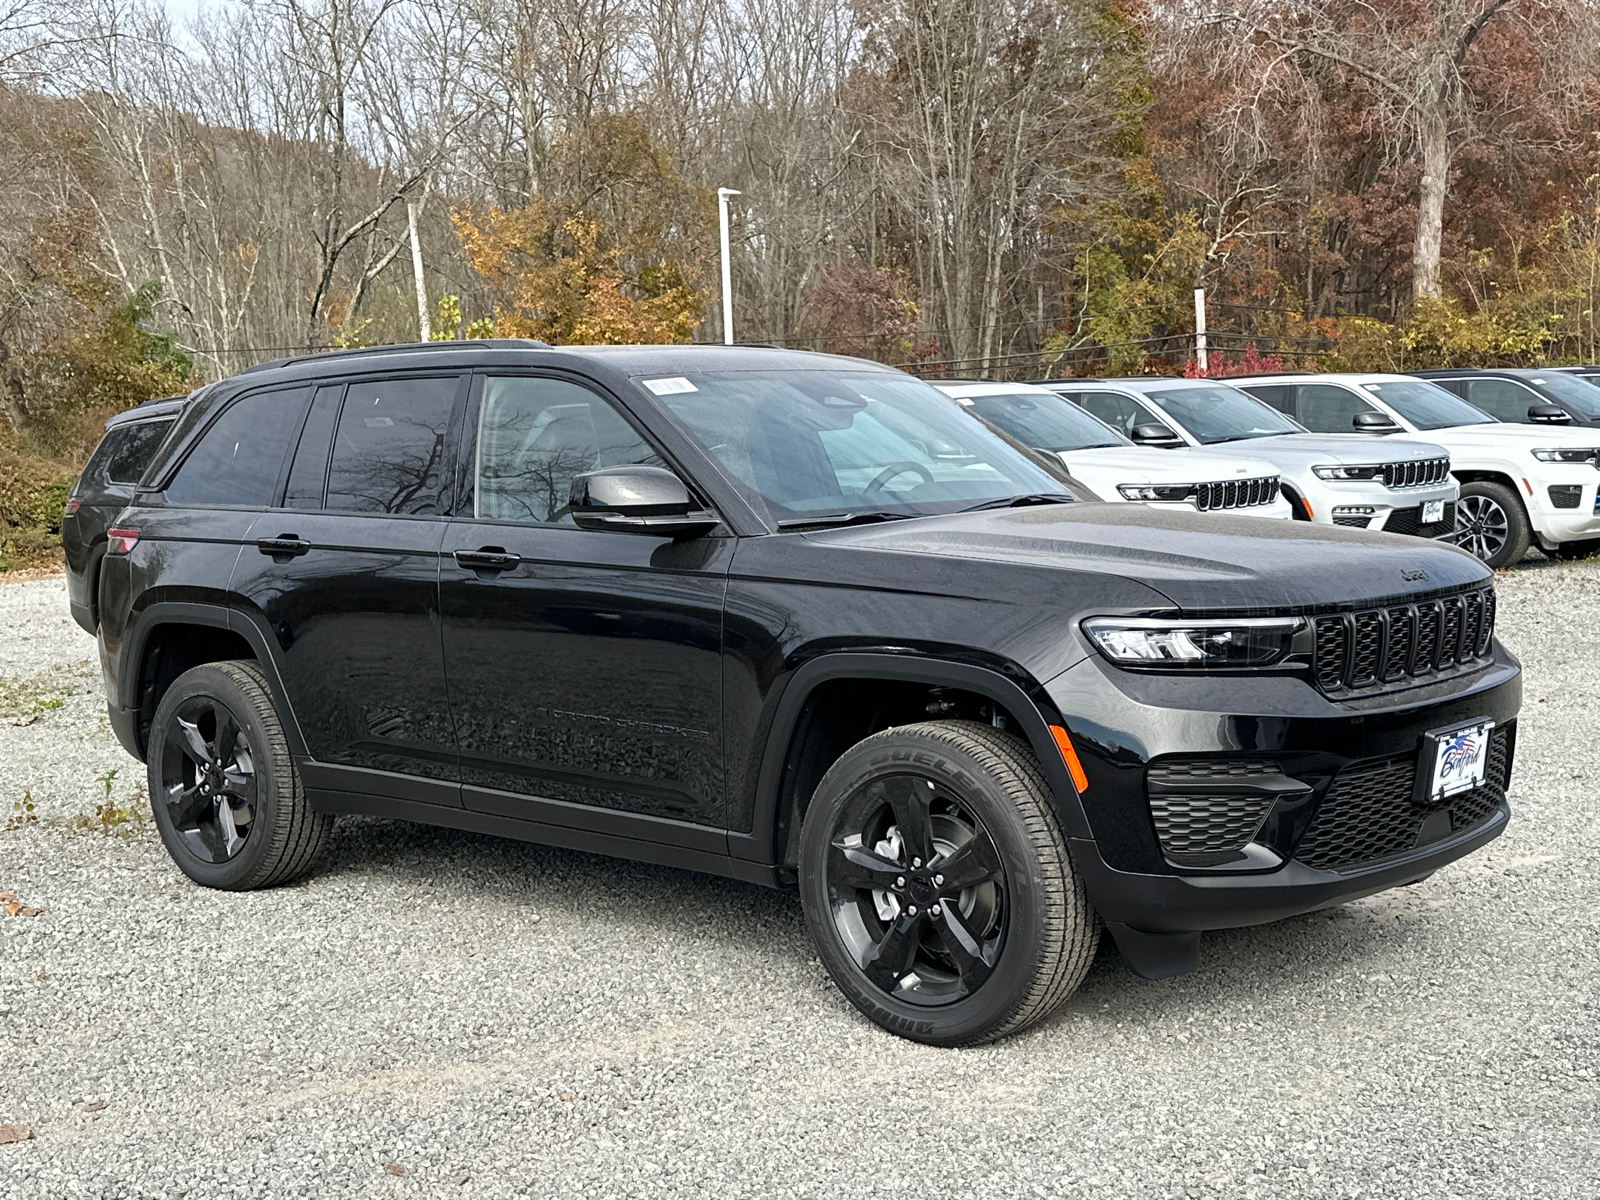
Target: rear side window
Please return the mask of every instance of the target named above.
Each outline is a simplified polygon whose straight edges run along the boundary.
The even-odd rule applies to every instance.
[[[319,509],[323,506],[325,481],[333,432],[344,387],[340,384],[320,387],[317,391],[293,460],[285,493],[284,506],[288,508]]]
[[[1278,410],[1292,416],[1295,415],[1293,400],[1293,386],[1284,385],[1239,384],[1240,388]]]
[[[328,474],[326,506],[330,510],[407,515],[437,514],[446,440],[458,385],[458,376],[439,378],[410,378],[350,383],[336,428]]]
[[[265,507],[272,504],[287,449],[304,416],[308,387],[299,386],[251,393],[230,404],[202,435],[165,491],[168,502],[175,505]]]
[[[106,474],[109,482],[124,484],[136,483],[147,468],[156,449],[172,426],[172,419],[168,420],[137,422],[114,432],[124,434],[115,447],[107,463]]]

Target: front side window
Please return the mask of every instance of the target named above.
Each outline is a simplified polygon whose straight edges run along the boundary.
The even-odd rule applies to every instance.
[[[1128,440],[1062,397],[1040,392],[989,394],[960,398],[962,405],[1022,443],[1035,449],[1055,452],[1128,445]]]
[[[1502,422],[1517,423],[1527,422],[1528,408],[1547,402],[1541,396],[1525,385],[1508,380],[1492,378],[1467,380],[1467,403]]]
[[[1600,417],[1600,388],[1578,376],[1563,374],[1551,373],[1540,376],[1533,380],[1547,395],[1558,399],[1588,418]]]
[[[1298,386],[1297,413],[1300,423],[1313,432],[1328,433],[1353,433],[1354,419],[1357,414],[1378,411],[1375,407],[1356,393],[1342,386],[1327,384],[1303,384]]]
[[[168,503],[177,505],[266,507],[271,504],[290,439],[303,419],[308,388],[302,386],[251,393],[231,403],[203,434],[183,462],[165,492]]]
[[[1362,386],[1396,412],[1402,419],[1419,431],[1433,430],[1466,425],[1493,423],[1493,418],[1431,382],[1406,380],[1368,383]]]
[[[1149,391],[1145,394],[1158,408],[1203,445],[1304,432],[1303,427],[1241,390],[1223,384]]]
[[[480,401],[474,462],[474,514],[477,518],[545,524],[573,524],[568,505],[572,481],[577,475],[607,467],[630,465],[663,465],[660,459],[608,401],[586,388],[563,380],[531,377],[487,378]]]
[[[1061,483],[980,423],[969,419],[955,400],[920,380],[887,372],[818,369],[699,373],[638,381],[672,412],[757,507],[776,521],[869,512],[911,516],[952,511],[1023,495],[1064,495]]]
[[[336,429],[328,472],[326,507],[331,510],[402,515],[432,515],[437,513],[446,437],[457,389],[457,376],[434,378],[409,378],[349,383]]]
[[[1132,430],[1139,425],[1153,423],[1152,415],[1141,405],[1130,397],[1115,392],[1099,391],[1090,391],[1083,394],[1080,402],[1087,411],[1121,433],[1131,436]]]

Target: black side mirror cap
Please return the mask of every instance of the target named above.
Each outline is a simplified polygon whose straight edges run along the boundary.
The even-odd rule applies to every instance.
[[[1393,419],[1383,412],[1369,410],[1356,413],[1353,418],[1352,425],[1357,432],[1375,434],[1399,433],[1402,429]]]
[[[720,522],[714,514],[697,508],[685,484],[671,470],[650,466],[620,466],[579,474],[572,480],[568,504],[575,523],[582,529],[640,533],[674,538],[696,536],[715,528]]]
[[[1163,424],[1153,422],[1136,425],[1131,429],[1131,438],[1137,445],[1160,448],[1178,448],[1185,445],[1183,439],[1171,429]]]
[[[1529,407],[1527,414],[1528,422],[1542,424],[1572,424],[1572,417],[1562,408],[1553,404],[1537,404]]]

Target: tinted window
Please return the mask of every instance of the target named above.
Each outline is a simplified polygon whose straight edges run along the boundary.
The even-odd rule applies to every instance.
[[[1294,410],[1294,387],[1290,385],[1239,384],[1240,390],[1245,391],[1279,411],[1293,416]]]
[[[1298,384],[1297,416],[1301,424],[1313,432],[1330,433],[1354,433],[1354,416],[1360,413],[1377,411],[1374,406],[1354,392],[1342,386],[1327,384]]]
[[[1059,452],[1089,448],[1127,445],[1126,441],[1104,425],[1061,397],[1041,392],[963,397],[959,403],[1026,445],[1036,449]]]
[[[1302,427],[1244,392],[1230,386],[1214,385],[1146,392],[1147,397],[1175,422],[1203,444],[1207,444],[1303,432]]]
[[[1361,385],[1369,392],[1388,405],[1403,419],[1418,430],[1432,430],[1464,425],[1492,423],[1493,419],[1430,381],[1386,381]]]
[[[111,446],[105,467],[105,477],[110,483],[135,484],[143,474],[155,451],[173,424],[172,418],[163,420],[138,422],[116,428],[106,435]]]
[[[429,516],[437,512],[446,434],[452,413],[458,380],[454,378],[413,378],[350,383],[339,418],[328,475],[326,507],[333,510]]]
[[[343,385],[319,387],[292,463],[283,505],[289,508],[318,509],[323,506],[323,495],[331,442]]]
[[[1133,428],[1138,425],[1155,423],[1155,419],[1142,405],[1128,397],[1117,393],[1100,391],[1091,391],[1083,394],[1079,401],[1087,411],[1125,435],[1130,435]]]
[[[1583,415],[1591,418],[1600,416],[1600,388],[1585,379],[1570,375],[1552,373],[1540,375],[1533,380],[1547,395],[1557,398]]]
[[[303,417],[308,388],[300,387],[251,393],[230,404],[202,435],[165,491],[169,503],[181,505],[224,505],[260,507],[271,505],[290,439]]]
[[[1527,411],[1531,406],[1546,403],[1545,399],[1526,386],[1509,380],[1491,378],[1487,379],[1471,379],[1467,381],[1467,403],[1502,421],[1515,423],[1527,421]]]
[[[521,377],[487,378],[479,408],[474,478],[474,513],[481,518],[539,523],[572,524],[568,503],[572,479],[583,472],[620,465],[662,465],[661,460],[609,403],[584,387],[561,380]]]

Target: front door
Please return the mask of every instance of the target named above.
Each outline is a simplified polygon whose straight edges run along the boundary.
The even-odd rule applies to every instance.
[[[610,400],[583,384],[553,376],[480,376],[469,405],[456,512],[443,543],[441,590],[446,668],[460,749],[464,805],[499,815],[716,849],[723,818],[721,620],[732,539],[711,536],[679,541],[638,533],[580,531],[566,510],[572,477],[595,468],[663,461]]]

